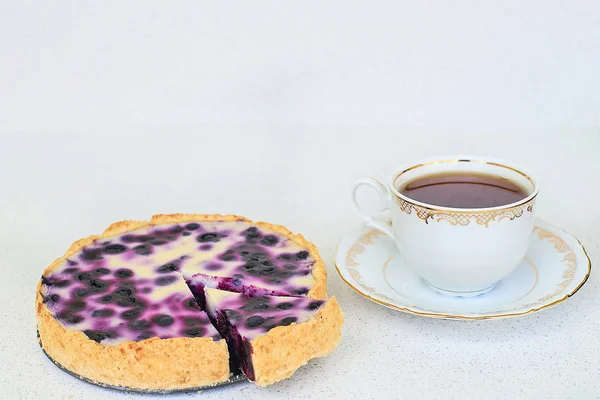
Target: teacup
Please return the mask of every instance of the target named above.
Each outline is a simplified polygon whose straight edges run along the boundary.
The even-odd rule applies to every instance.
[[[387,187],[373,178],[358,179],[353,187],[352,196],[355,208],[366,224],[387,234],[393,239],[402,259],[432,289],[439,293],[452,296],[471,297],[486,293],[516,268],[526,254],[534,222],[534,205],[539,189],[537,182],[530,173],[507,162],[480,157],[452,156],[426,160],[401,167],[392,174]],[[453,208],[419,202],[399,192],[399,188],[416,179],[439,173],[478,173],[496,176],[516,183],[526,191],[526,197],[514,203],[489,208]],[[356,197],[357,189],[363,185],[370,186],[380,195],[382,212],[390,209],[392,220],[391,226],[366,212],[358,203]]]

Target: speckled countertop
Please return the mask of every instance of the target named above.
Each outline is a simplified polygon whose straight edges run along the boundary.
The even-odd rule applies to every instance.
[[[600,141],[597,133],[572,132],[568,135],[507,134],[480,139],[475,135],[449,136],[428,132],[432,144],[427,149],[395,135],[393,130],[304,128],[286,127],[286,141],[264,127],[215,125],[194,128],[130,128],[126,132],[117,127],[98,136],[58,133],[51,137],[20,135],[5,140],[1,150],[2,191],[0,198],[0,252],[2,261],[0,285],[0,399],[137,399],[138,395],[107,390],[83,383],[59,370],[48,361],[38,347],[35,334],[34,289],[42,270],[77,238],[101,231],[111,222],[123,219],[144,219],[157,212],[232,212],[281,224],[302,233],[319,247],[329,272],[329,293],[338,297],[346,318],[341,345],[330,357],[313,361],[287,380],[263,389],[246,382],[203,392],[201,399],[249,398],[272,399],[370,398],[469,399],[493,398],[530,399],[590,399],[600,397],[600,278],[593,266],[600,263],[600,210],[597,205]],[[592,274],[585,286],[570,300],[553,308],[521,318],[485,321],[450,321],[424,318],[386,309],[359,296],[336,275],[333,264],[337,245],[343,234],[360,223],[350,207],[349,188],[355,178],[367,175],[385,178],[398,162],[408,158],[458,152],[487,154],[513,160],[537,172],[542,187],[537,214],[576,235],[586,247],[593,263]],[[228,148],[226,160],[219,151],[194,152],[209,142],[212,148]],[[164,152],[164,132],[169,132],[169,144],[179,152]],[[179,394],[167,398],[195,398],[197,394]],[[259,150],[270,158],[249,156]],[[345,133],[342,147],[339,133]],[[535,144],[536,152],[526,148]]]

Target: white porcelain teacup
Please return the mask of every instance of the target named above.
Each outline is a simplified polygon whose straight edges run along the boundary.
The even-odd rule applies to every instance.
[[[496,283],[511,273],[520,263],[527,251],[534,221],[534,203],[539,190],[537,182],[532,175],[521,168],[502,161],[479,157],[463,156],[452,156],[426,160],[401,167],[392,174],[387,188],[374,178],[359,179],[353,187],[352,196],[356,210],[368,226],[382,231],[393,239],[403,260],[432,289],[446,295],[466,297],[476,296],[492,290]],[[488,208],[452,208],[428,204],[416,201],[399,192],[399,188],[420,177],[447,172],[489,174],[512,181],[524,189],[528,195],[522,200],[509,204]],[[376,190],[381,198],[381,212],[391,210],[392,226],[378,220],[373,215],[369,215],[358,203],[356,197],[357,189],[365,184]]]

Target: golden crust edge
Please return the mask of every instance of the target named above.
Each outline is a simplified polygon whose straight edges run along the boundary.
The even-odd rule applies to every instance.
[[[104,374],[105,366],[115,362],[109,358],[99,364],[95,371],[88,371],[84,368],[87,363],[82,363],[83,367],[79,366],[67,357],[70,352],[76,361],[78,353],[68,351],[67,342],[77,343],[76,347],[94,353],[88,357],[97,357],[104,360],[106,352],[101,349],[116,349],[123,354],[128,354],[127,349],[139,349],[157,340],[159,344],[161,339],[154,338],[136,342],[125,342],[115,346],[103,346],[90,340],[83,332],[66,330],[52,315],[43,302],[40,279],[36,289],[36,313],[41,344],[50,357],[70,371],[96,382],[110,385],[125,386],[141,389],[163,389],[193,387],[214,384],[227,380],[229,376],[229,369],[228,364],[229,356],[224,339],[219,346],[225,351],[224,356],[217,356],[227,364],[227,378],[219,377],[216,381],[208,382],[185,382],[190,386],[170,386],[159,380],[151,373],[149,377],[148,386],[138,383],[146,380],[137,378],[129,384],[127,378],[119,378],[120,374]],[[63,256],[56,259],[42,272],[45,277],[69,257],[99,239],[105,238],[136,230],[147,226],[181,222],[232,221],[243,221],[265,227],[286,237],[299,246],[308,250],[310,255],[316,260],[312,273],[315,282],[307,296],[316,299],[327,299],[326,288],[326,273],[324,264],[315,245],[307,240],[300,234],[295,234],[284,226],[272,224],[265,222],[254,222],[244,217],[231,214],[226,215],[214,214],[156,214],[148,221],[123,220],[115,222],[108,226],[101,235],[94,235],[75,241],[69,248]],[[165,340],[174,341],[197,341],[201,338],[176,338]],[[219,352],[214,349],[208,352]],[[62,352],[54,350],[62,348]],[[181,347],[191,347],[185,344]],[[143,370],[149,373],[149,368]],[[145,364],[138,361],[138,365]],[[337,301],[332,298],[337,306]]]
[[[341,338],[343,321],[343,313],[335,297],[331,297],[322,309],[307,322],[272,329],[266,334],[251,341],[252,351],[252,360],[255,376],[255,383],[260,386],[266,386],[290,377],[300,367],[308,363],[311,359],[328,355],[336,348]]]
[[[103,346],[89,339],[83,332],[67,330],[57,321],[44,304],[42,294],[38,291],[36,298],[36,308],[40,343],[46,353],[56,362],[66,369],[78,375],[100,384],[128,387],[132,389],[155,390],[181,389],[212,385],[229,380],[230,375],[228,350],[224,338],[214,342],[211,338],[179,338],[165,339],[153,338],[135,342],[123,342],[116,346]],[[165,363],[165,356],[174,361]]]

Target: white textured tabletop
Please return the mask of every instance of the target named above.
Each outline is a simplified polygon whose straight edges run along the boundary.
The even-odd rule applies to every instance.
[[[600,399],[600,276],[593,268],[600,263],[600,135],[598,113],[600,108],[599,5],[577,6],[551,1],[538,8],[517,2],[453,9],[444,2],[414,6],[368,1],[369,8],[345,2],[315,3],[259,2],[237,7],[167,2],[56,2],[52,4],[0,3],[0,158],[0,399],[139,399],[148,397],[98,388],[63,373],[44,357],[37,343],[34,304],[35,285],[45,267],[78,238],[100,232],[114,220],[148,218],[155,213],[232,213],[285,225],[317,244],[329,272],[328,292],[337,297],[346,316],[341,345],[328,357],[312,361],[287,380],[263,389],[249,383],[164,398],[241,399],[396,399]],[[538,215],[580,238],[592,260],[592,276],[576,295],[558,306],[521,318],[484,321],[451,321],[425,318],[386,309],[359,296],[338,277],[334,268],[335,247],[346,232],[361,223],[351,208],[349,190],[355,178],[371,175],[384,180],[397,165],[410,159],[452,153],[475,153],[514,161],[536,172],[542,188],[537,207]]]

